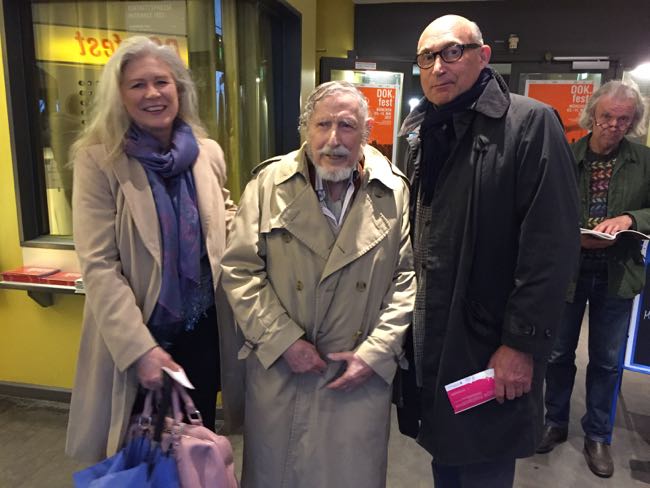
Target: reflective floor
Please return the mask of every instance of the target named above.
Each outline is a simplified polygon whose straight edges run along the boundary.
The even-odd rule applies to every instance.
[[[615,475],[609,479],[596,478],[587,468],[582,452],[583,439],[579,421],[584,409],[584,374],[586,363],[586,329],[579,345],[578,376],[572,402],[572,420],[568,441],[549,453],[518,461],[515,486],[519,488],[533,488],[650,487],[650,376],[625,371],[618,408],[612,450],[615,463]],[[58,403],[29,400],[0,396],[0,487],[25,488],[55,488],[72,486],[71,473],[83,466],[65,457],[63,451],[67,413],[67,406]],[[390,443],[388,485],[392,488],[431,488],[430,457],[410,439],[401,436],[394,425]],[[235,451],[237,467],[241,466],[242,439],[238,435],[231,439]]]

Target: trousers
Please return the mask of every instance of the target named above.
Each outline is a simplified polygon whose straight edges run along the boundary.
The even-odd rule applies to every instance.
[[[597,267],[583,263],[580,270],[573,303],[566,304],[563,316],[553,350],[549,359],[546,375],[545,405],[546,409],[546,424],[557,427],[567,427],[569,422],[570,401],[576,375],[575,354],[581,329],[581,325],[587,302],[589,303],[588,344],[588,355],[589,359],[586,375],[586,411],[581,422],[585,436],[599,442],[610,443],[613,426],[612,414],[617,397],[617,386],[620,373],[620,357],[623,351],[631,313],[632,299],[623,299],[609,295],[606,262]]]
[[[514,479],[516,459],[507,459],[509,460],[454,466],[442,465],[432,462],[432,466],[435,488],[512,488]]]

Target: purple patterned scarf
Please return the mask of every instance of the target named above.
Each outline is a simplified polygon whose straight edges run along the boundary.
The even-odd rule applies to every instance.
[[[169,343],[182,328],[186,318],[185,305],[198,291],[201,279],[201,231],[197,200],[191,168],[200,152],[191,128],[179,118],[175,120],[170,149],[165,149],[151,134],[132,124],[126,135],[124,149],[127,155],[136,158],[144,168],[151,187],[160,225],[162,245],[162,282],[157,304],[147,325],[159,343]]]

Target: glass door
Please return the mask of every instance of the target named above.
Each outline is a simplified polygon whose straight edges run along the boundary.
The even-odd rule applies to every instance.
[[[547,63],[513,63],[509,83],[511,92],[531,97],[550,105],[557,111],[565,130],[565,134],[569,143],[573,143],[588,133],[586,129],[581,128],[578,121],[581,113],[588,99],[600,85],[614,76],[613,68],[606,70],[572,70],[572,62],[549,62]]]
[[[353,84],[365,95],[369,105],[369,114],[373,121],[368,143],[376,148],[392,161],[396,159],[396,141],[400,120],[403,79],[403,72],[342,70],[331,70],[331,80],[344,80]]]
[[[414,85],[413,63],[401,61],[375,61],[367,60],[361,61],[351,58],[333,58],[323,57],[320,61],[320,83],[335,80],[345,80],[354,84],[364,93],[369,103],[370,115],[374,120],[369,139],[369,144],[378,149],[388,158],[400,167],[400,156],[404,153],[400,145],[404,141],[398,140],[397,135],[404,119],[408,115],[410,108],[408,102],[410,98],[422,96],[418,83]]]

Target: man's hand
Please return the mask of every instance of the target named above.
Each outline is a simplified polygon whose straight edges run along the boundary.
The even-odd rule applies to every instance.
[[[519,351],[504,345],[501,345],[492,356],[488,364],[487,368],[494,368],[495,374],[495,393],[496,399],[499,403],[503,403],[505,397],[510,400],[529,392],[531,387],[533,372],[533,359],[531,354]]]
[[[633,224],[632,218],[628,215],[622,215],[617,217],[608,219],[605,220],[596,226],[593,230],[610,234],[614,234],[618,232],[623,230],[627,230],[631,228]]]
[[[628,215],[622,215],[617,217],[605,220],[596,226],[593,230],[606,233],[613,235],[618,232],[623,230],[627,230],[631,228],[633,224],[632,218]],[[585,249],[601,249],[609,247],[615,244],[617,240],[606,240],[587,235],[581,235],[581,247]]]
[[[137,360],[136,365],[137,376],[140,383],[146,389],[154,390],[162,388],[163,383],[162,370],[163,366],[167,367],[174,371],[178,371],[182,369],[177,363],[173,361],[172,357],[160,347],[158,346],[151,349]]]
[[[328,358],[334,361],[347,361],[347,367],[343,375],[338,378],[327,385],[327,388],[335,390],[351,391],[367,381],[375,372],[365,362],[350,351],[335,353],[328,354]]]
[[[326,364],[320,356],[313,344],[302,339],[298,339],[284,352],[282,356],[288,364],[293,373],[304,373],[309,372],[318,374],[322,374],[326,368]]]

